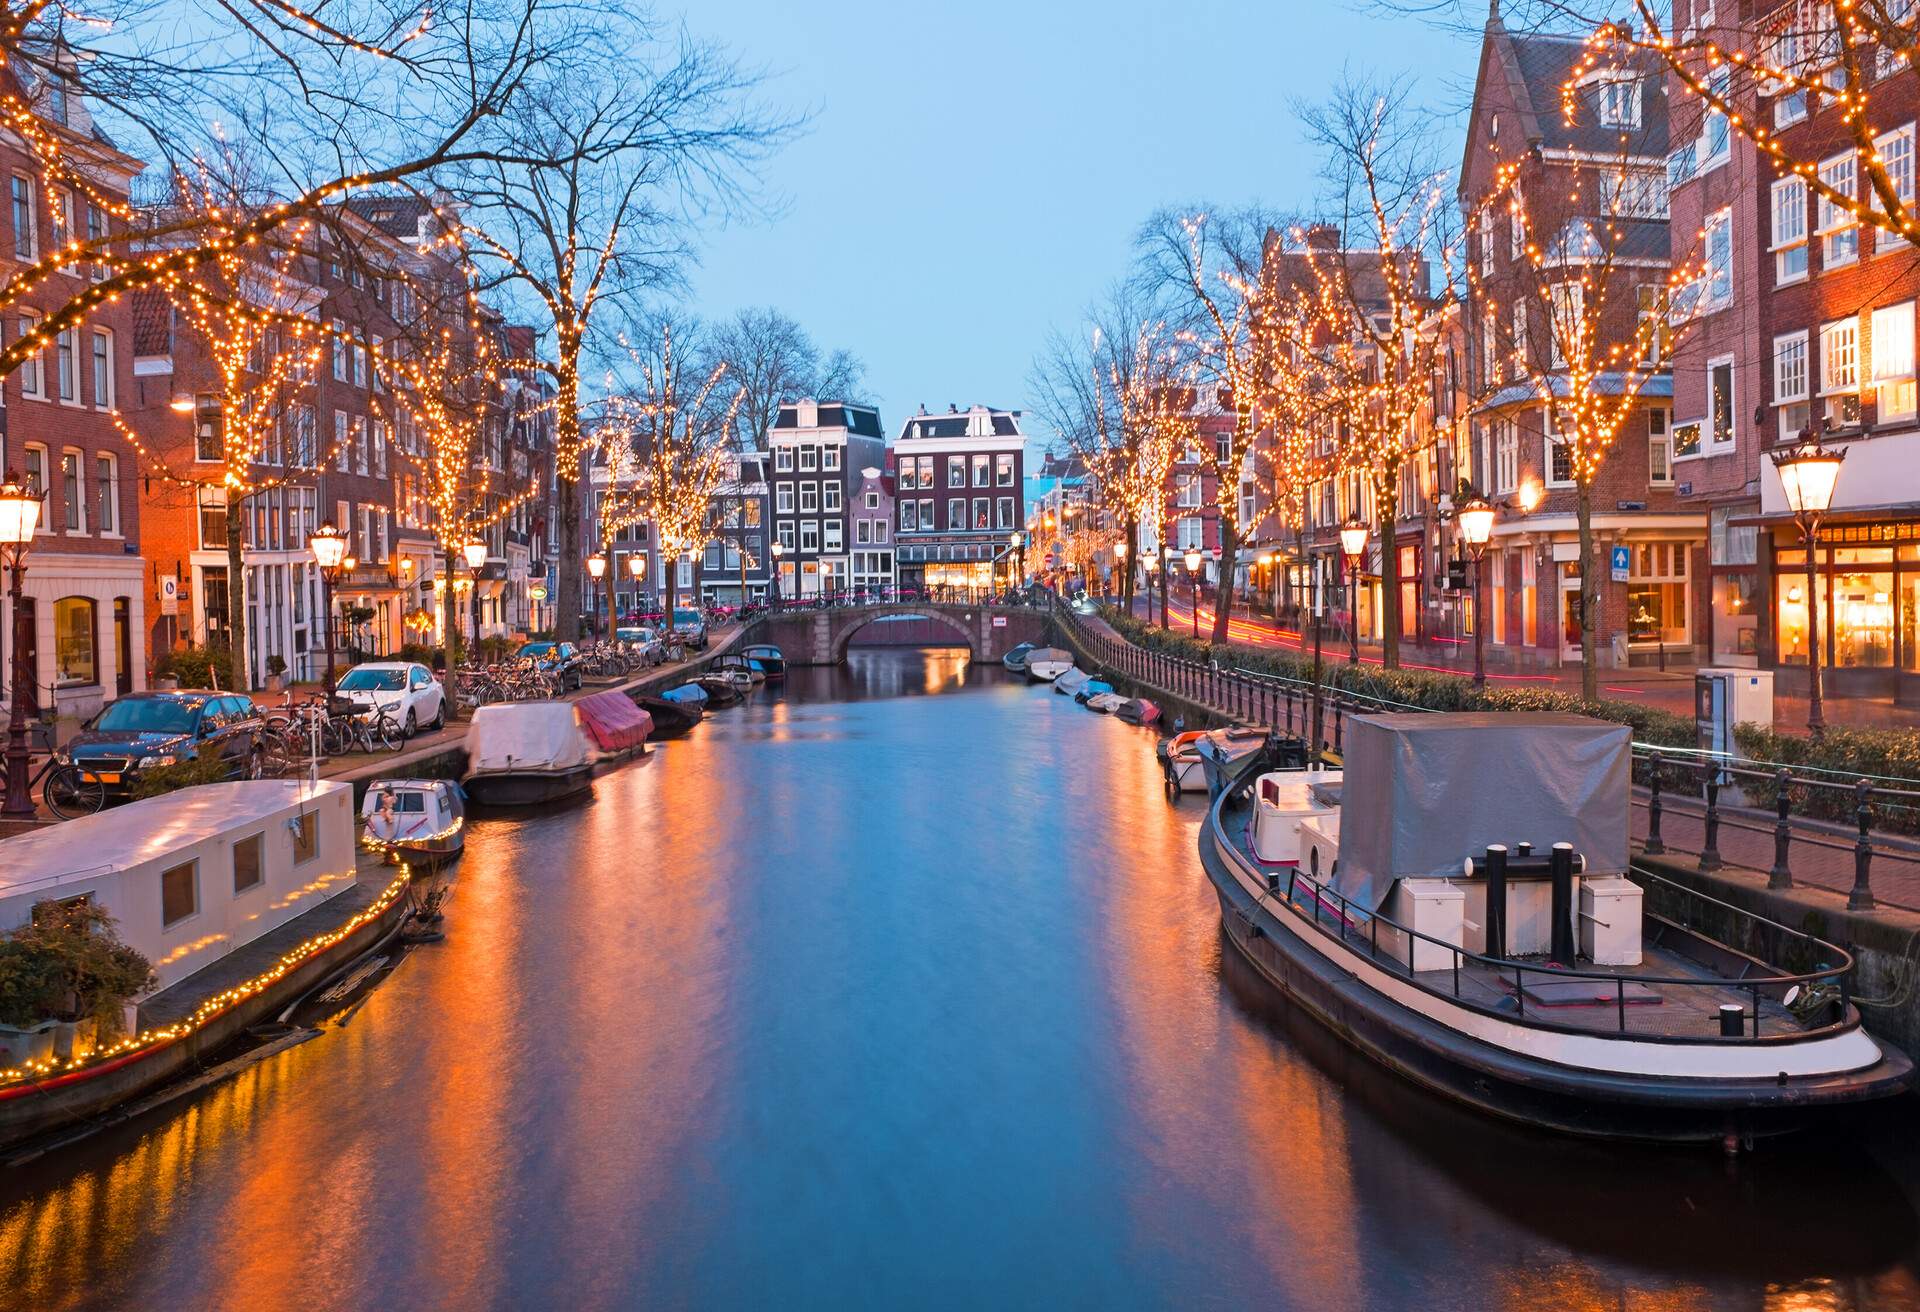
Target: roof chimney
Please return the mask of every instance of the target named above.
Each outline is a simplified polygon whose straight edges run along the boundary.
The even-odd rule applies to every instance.
[[[1334,225],[1323,223],[1310,226],[1304,234],[1308,250],[1318,252],[1337,252],[1340,247],[1340,232]]]

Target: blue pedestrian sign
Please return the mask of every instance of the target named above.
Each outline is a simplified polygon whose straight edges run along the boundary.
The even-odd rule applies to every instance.
[[[1625,545],[1616,545],[1611,548],[1610,557],[1611,577],[1614,582],[1624,582],[1628,580],[1630,565],[1630,547]]]

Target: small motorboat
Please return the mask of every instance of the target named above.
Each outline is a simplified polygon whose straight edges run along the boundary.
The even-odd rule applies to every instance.
[[[1125,701],[1115,711],[1116,717],[1128,723],[1145,726],[1155,724],[1160,716],[1160,710],[1155,702],[1141,698]]]
[[[707,693],[706,705],[708,709],[728,707],[740,702],[744,695],[742,688],[726,675],[701,674],[693,682]]]
[[[708,692],[697,684],[690,683],[677,686],[662,692],[661,699],[690,706],[696,709],[703,708],[708,700]]]
[[[1090,677],[1074,694],[1075,701],[1082,705],[1087,705],[1093,696],[1108,695],[1113,693],[1112,685],[1102,680]]]
[[[368,850],[383,853],[390,862],[403,862],[416,869],[427,869],[457,857],[464,847],[464,797],[457,782],[442,779],[382,779],[371,785],[364,799],[361,813],[365,823],[360,842]]]
[[[764,673],[755,669],[743,654],[727,653],[716,657],[705,672],[706,677],[725,677],[738,689],[746,691],[756,684],[766,681]]]
[[[1208,787],[1207,762],[1201,751],[1202,744],[1206,743],[1215,748],[1220,759],[1235,760],[1259,748],[1267,739],[1266,730],[1249,727],[1231,727],[1219,730],[1182,732],[1157,744],[1156,752],[1161,762],[1169,796],[1177,796],[1185,792],[1205,792]]]
[[[588,740],[580,726],[576,705],[567,701],[531,701],[485,705],[476,709],[466,739],[469,768],[462,785],[475,803],[500,806],[523,806],[543,804],[584,793],[591,787],[593,768]]]
[[[1035,648],[1026,655],[1026,672],[1031,682],[1052,682],[1062,674],[1075,668],[1071,652],[1055,648]]]
[[[779,682],[784,680],[786,669],[783,652],[777,646],[762,644],[744,647],[741,654],[766,682]]]
[[[1089,709],[1102,714],[1114,714],[1123,706],[1127,704],[1127,699],[1114,692],[1110,691],[1096,694],[1088,698],[1085,703]]]
[[[1002,663],[1005,668],[1013,672],[1022,673],[1026,672],[1028,667],[1028,656],[1035,650],[1034,643],[1021,643],[1010,650],[1003,656]]]
[[[1059,674],[1053,680],[1053,691],[1057,694],[1076,696],[1092,681],[1092,675],[1076,668],[1070,667],[1065,671]]]
[[[638,696],[632,698],[640,708],[647,711],[653,720],[653,737],[671,737],[687,732],[704,717],[704,691],[696,688],[703,696],[699,701],[687,698],[674,699],[666,697]]]

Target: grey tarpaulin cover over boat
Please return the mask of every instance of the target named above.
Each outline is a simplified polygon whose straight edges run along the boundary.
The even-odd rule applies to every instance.
[[[1332,883],[1345,897],[1377,911],[1398,877],[1459,875],[1464,857],[1482,855],[1489,844],[1531,842],[1538,852],[1564,840],[1585,857],[1589,873],[1620,873],[1628,866],[1630,730],[1625,726],[1573,714],[1521,712],[1363,715],[1347,720],[1339,834],[1339,863]]]

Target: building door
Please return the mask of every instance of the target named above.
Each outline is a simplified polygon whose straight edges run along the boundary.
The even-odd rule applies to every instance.
[[[1563,661],[1579,661],[1582,656],[1582,627],[1580,615],[1580,586],[1579,563],[1575,561],[1560,562],[1559,582],[1561,625],[1561,656]]]
[[[132,666],[132,646],[130,622],[130,599],[124,596],[114,598],[113,623],[116,660],[116,695],[125,695],[133,691]]]

